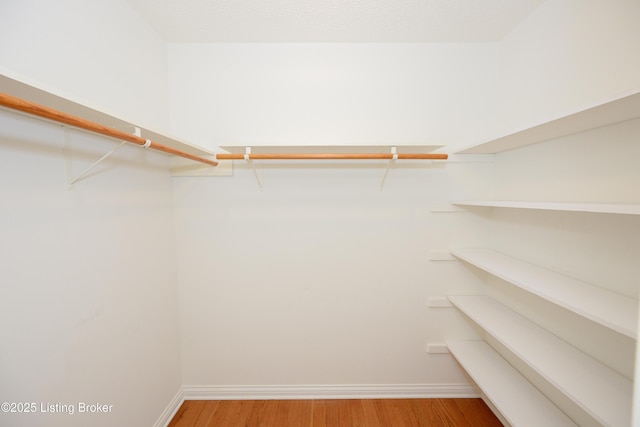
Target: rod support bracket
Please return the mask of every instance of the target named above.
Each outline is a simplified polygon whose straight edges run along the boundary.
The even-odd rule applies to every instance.
[[[70,157],[68,157],[67,166],[67,189],[71,189],[74,183],[81,179],[83,177],[95,167],[101,163],[128,142],[126,141],[122,141],[117,146],[105,154],[96,161],[86,168],[80,173],[74,177],[71,176],[71,162]],[[70,144],[66,128],[63,124],[65,144],[65,149],[70,154]],[[139,127],[135,126],[133,134],[140,137],[141,131]],[[151,144],[151,140],[147,138],[143,148],[148,148]]]
[[[381,191],[383,187],[387,177],[389,171],[392,165],[398,158],[397,148],[396,146],[392,146],[390,150],[392,155],[392,157],[388,163],[383,176],[382,180],[380,184]]]
[[[252,159],[250,157],[251,151],[251,147],[247,146],[245,149],[244,160],[248,162],[250,164],[255,176],[257,182],[260,189],[261,192],[263,187],[263,186],[254,163]]]

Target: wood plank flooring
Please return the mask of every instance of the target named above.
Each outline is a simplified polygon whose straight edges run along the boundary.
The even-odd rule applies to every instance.
[[[203,427],[207,426],[224,427],[349,427],[437,427],[441,426],[460,427],[502,427],[501,423],[481,399],[350,399],[348,400],[229,400],[185,401],[172,420],[168,427]]]

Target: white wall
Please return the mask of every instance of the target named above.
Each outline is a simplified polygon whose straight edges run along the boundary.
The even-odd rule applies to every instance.
[[[167,157],[132,146],[125,146],[68,190],[63,131],[59,126],[3,111],[0,115],[0,248],[2,271],[0,307],[0,402],[36,402],[40,413],[40,403],[74,405],[76,413],[0,414],[0,424],[14,426],[55,425],[74,426],[153,425],[180,387],[180,365],[178,344],[176,275],[173,228],[174,224],[172,190]],[[74,176],[116,145],[114,141],[73,130],[68,132]],[[112,412],[104,414],[77,414],[79,402],[113,404]]]
[[[137,124],[154,129],[167,129],[168,122],[166,45],[159,35],[135,12],[125,0],[96,0],[88,2],[81,0],[29,0],[19,1],[1,0],[0,5],[0,73]]]
[[[477,165],[458,164],[393,168],[382,192],[379,188],[383,165],[341,167],[298,164],[258,167],[265,188],[260,191],[250,168],[236,167],[233,177],[212,179],[174,178],[176,208],[183,372],[185,385],[251,385],[418,384],[431,386],[436,390],[469,382],[449,355],[427,355],[425,349],[426,342],[441,342],[446,337],[476,336],[452,309],[427,309],[427,297],[478,291],[479,281],[457,263],[428,261],[430,250],[446,250],[459,239],[477,238],[478,222],[462,220],[458,214],[430,213],[431,201],[447,201],[451,192],[466,193],[476,186],[464,184],[474,173],[488,174],[491,163]]]
[[[176,207],[183,371],[185,385],[241,385],[422,384],[435,388],[469,383],[450,355],[427,355],[426,342],[442,342],[445,337],[467,337],[476,335],[452,309],[427,309],[428,296],[443,296],[448,292],[477,292],[478,279],[455,262],[429,262],[429,250],[447,250],[456,239],[476,236],[475,218],[429,212],[431,204],[486,191],[486,184],[470,176],[491,174],[491,163],[407,164],[392,169],[382,192],[379,187],[386,163],[361,164],[257,163],[264,188],[261,192],[251,170],[237,161],[233,178],[174,178]],[[169,45],[171,89],[172,131],[212,146],[228,143],[285,144],[444,143],[471,137],[470,128],[485,126],[490,115],[496,47],[479,45]]]
[[[640,57],[637,53],[640,42],[640,27],[637,20],[640,15],[640,3],[636,0],[555,0],[545,2],[538,8],[500,43],[500,92],[501,96],[499,133],[510,131],[559,116],[626,92],[640,89]]]
[[[202,145],[212,147],[227,144],[284,145],[448,144],[475,141],[477,133],[493,126],[495,99],[497,46],[489,44],[249,44],[170,44],[169,51],[172,131]]]
[[[47,425],[153,425],[181,385],[180,372],[172,190],[167,157],[127,146],[67,191],[61,127],[1,111],[0,122],[0,244],[2,279],[0,306],[0,401],[73,404],[78,411],[78,402],[100,402],[113,405],[112,413],[88,416],[59,414],[0,414],[0,425]],[[168,127],[166,44],[123,0],[78,1],[74,0],[40,1],[0,1],[0,72],[109,113],[156,129]],[[115,146],[115,142],[82,133],[70,132],[73,149],[73,170],[75,174]]]

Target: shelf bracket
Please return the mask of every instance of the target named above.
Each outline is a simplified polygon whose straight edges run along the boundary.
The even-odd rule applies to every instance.
[[[67,127],[63,126],[64,133],[65,151],[67,151],[67,188],[71,189],[72,185],[79,180],[95,167],[106,159],[127,143],[127,141],[123,141],[92,164],[86,168],[80,173],[74,177],[71,176],[70,145],[68,135]],[[134,135],[140,136],[141,132],[139,127],[134,126]],[[145,149],[147,146],[145,143]]]
[[[397,159],[398,159],[397,148],[398,147],[394,146],[392,147],[391,148],[391,154],[393,155],[392,159],[389,160],[389,162],[385,171],[380,185],[380,187],[381,191],[383,187],[390,169]]]
[[[250,157],[251,153],[251,147],[247,146],[245,149],[244,160],[246,160],[252,168],[259,187],[261,191],[263,188],[262,183],[259,177],[257,170],[253,161]]]

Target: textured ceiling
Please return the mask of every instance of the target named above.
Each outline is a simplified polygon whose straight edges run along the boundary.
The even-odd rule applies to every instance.
[[[406,42],[487,42],[500,40],[545,0],[127,0],[168,42]]]

